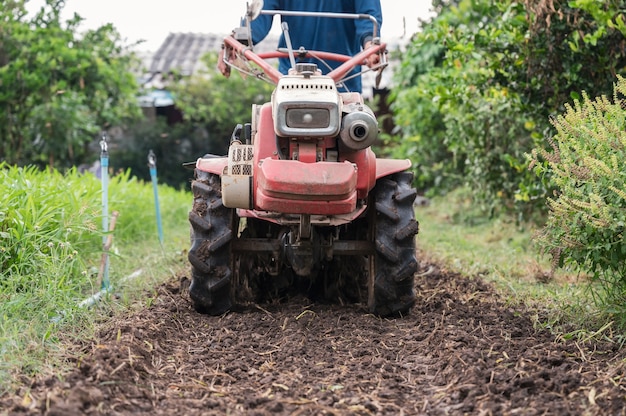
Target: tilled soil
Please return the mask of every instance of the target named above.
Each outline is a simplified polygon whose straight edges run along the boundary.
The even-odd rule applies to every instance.
[[[409,316],[396,319],[381,319],[365,313],[360,305],[324,305],[298,297],[281,304],[263,305],[216,318],[196,313],[178,281],[160,287],[156,298],[148,308],[112,319],[101,328],[96,339],[86,344],[79,354],[67,354],[75,368],[61,377],[40,377],[0,400],[0,414],[93,415],[271,415],[570,415],[626,415],[625,353],[608,344],[564,340],[534,326],[532,317],[536,312],[505,304],[486,283],[428,266],[431,272],[416,278],[417,304]]]

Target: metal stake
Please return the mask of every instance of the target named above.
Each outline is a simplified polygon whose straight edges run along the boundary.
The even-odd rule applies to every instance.
[[[102,198],[102,228],[104,233],[103,236],[103,250],[106,250],[107,239],[107,234],[109,231],[108,204],[108,175],[109,159],[106,132],[103,132],[101,142],[100,140],[101,152],[100,156],[101,170]],[[106,255],[103,272],[101,286],[102,289],[108,289],[110,284],[109,277],[109,259]]]
[[[162,246],[164,240],[162,226],[158,193],[157,169],[156,166],[156,157],[153,151],[154,150],[150,150],[148,156],[148,164],[150,169],[150,173],[152,181],[155,203],[159,240]]]

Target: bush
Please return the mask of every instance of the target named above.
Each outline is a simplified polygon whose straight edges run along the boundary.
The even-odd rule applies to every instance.
[[[526,28],[523,6],[517,3],[497,3],[482,1],[462,1],[457,5],[445,8],[437,18],[425,26],[423,32],[416,35],[404,58],[402,69],[395,79],[403,87],[395,91],[393,107],[397,124],[403,128],[403,136],[400,147],[416,158],[417,188],[433,188],[440,192],[464,185],[474,189],[473,199],[487,211],[492,211],[503,204],[511,209],[518,199],[518,185],[521,177],[525,175],[524,153],[532,147],[544,126],[535,120],[514,76],[524,71],[524,59],[519,46],[523,41]],[[535,196],[525,195],[526,203]]]
[[[130,174],[141,180],[150,181],[151,179],[148,163],[148,154],[151,149],[156,157],[158,183],[181,189],[189,189],[190,180],[193,176],[193,166],[191,170],[184,167],[185,163],[194,162],[200,157],[207,153],[226,154],[228,149],[228,138],[222,138],[221,145],[216,140],[212,141],[207,137],[207,133],[204,129],[189,122],[178,123],[173,125],[168,125],[161,117],[157,117],[157,121],[145,120],[132,126],[125,132],[123,140],[110,150],[110,166],[116,171],[130,170]]]
[[[388,136],[383,151],[388,155],[395,158],[410,158],[413,163],[413,170],[415,174],[415,185],[420,191],[427,192],[434,189],[443,190],[451,189],[462,183],[462,164],[448,145],[444,119],[439,107],[439,99],[432,86],[441,84],[439,79],[445,75],[446,70],[440,67],[443,57],[443,49],[436,40],[436,35],[431,33],[432,28],[425,28],[424,36],[419,36],[409,45],[402,61],[400,69],[395,74],[398,87],[393,89],[390,97],[392,101],[391,108],[394,114],[394,122],[401,131],[403,136],[399,139]]]
[[[579,91],[593,91],[593,95],[610,94],[616,74],[623,74],[626,67],[626,27],[622,13],[623,1],[592,2],[580,0],[566,2],[461,0],[442,3],[441,13],[417,34],[403,59],[401,70],[397,73],[392,106],[397,125],[403,129],[403,136],[397,142],[394,152],[404,151],[414,160],[418,188],[445,191],[462,184],[474,189],[474,202],[489,211],[504,207],[526,217],[537,214],[545,207],[544,198],[550,189],[527,170],[526,154],[553,134],[550,117],[563,111],[565,102],[579,96]]]
[[[531,167],[538,176],[551,181],[555,188],[554,197],[548,199],[549,212],[547,222],[535,240],[545,251],[551,253],[555,266],[571,265],[580,270],[591,274],[600,285],[597,293],[605,304],[617,307],[622,314],[626,314],[626,242],[624,238],[626,219],[626,87],[626,79],[620,77],[615,85],[612,102],[606,95],[592,99],[585,93],[571,105],[567,105],[564,113],[551,120],[558,133],[551,139],[551,149],[535,148],[529,156]]]

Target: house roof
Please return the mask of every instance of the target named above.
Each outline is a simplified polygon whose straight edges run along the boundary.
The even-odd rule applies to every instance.
[[[207,53],[220,51],[225,35],[200,33],[170,33],[156,52],[152,54],[145,54],[139,55],[142,61],[143,72],[139,77],[139,82],[146,93],[139,98],[141,107],[159,107],[172,105],[174,101],[172,96],[167,90],[167,85],[172,81],[171,74],[174,70],[186,77],[207,69],[201,58]],[[269,35],[263,42],[255,46],[255,50],[264,52],[274,50],[278,42],[278,36]]]
[[[225,35],[200,33],[170,33],[156,52],[151,58],[147,66],[148,72],[152,74],[160,73],[165,74],[175,70],[179,71],[183,75],[190,75],[205,67],[200,58],[208,52],[218,52],[221,48]],[[254,49],[256,50],[266,51],[275,49],[278,41],[277,36],[269,36]]]
[[[212,51],[216,52],[220,50],[224,36],[214,34],[192,33],[170,33],[152,58],[148,69],[150,73],[167,73],[173,70],[178,70],[184,75],[190,75],[204,66],[200,59],[204,54]]]

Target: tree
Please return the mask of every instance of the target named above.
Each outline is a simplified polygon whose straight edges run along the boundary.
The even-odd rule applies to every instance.
[[[182,111],[187,121],[204,126],[209,136],[209,142],[206,147],[207,151],[224,154],[227,150],[230,136],[236,124],[242,124],[250,121],[252,104],[260,104],[268,101],[274,86],[256,79],[239,76],[238,72],[227,79],[216,71],[217,53],[209,53],[201,58],[208,70],[199,73],[173,86],[172,90],[176,98],[176,104]]]
[[[120,35],[112,25],[106,25],[79,36],[77,31],[82,18],[77,15],[62,23],[60,16],[65,0],[46,0],[46,4],[32,18],[27,15],[24,0],[8,0],[0,10],[0,160],[19,165],[32,164],[60,168],[83,162],[88,146],[100,129],[119,124],[141,114],[136,99],[138,88],[131,71],[136,60],[122,45]]]
[[[438,1],[442,11],[418,33],[404,58],[402,69],[398,74],[393,106],[397,125],[404,127],[404,135],[397,145],[419,158],[418,171],[419,187],[441,190],[463,183],[473,189],[476,202],[489,209],[503,206],[527,213],[544,207],[544,199],[549,189],[527,170],[526,153],[554,133],[548,119],[563,110],[565,103],[584,91],[597,95],[610,93],[616,76],[626,69],[626,27],[623,15],[623,0],[601,2],[585,0],[537,0],[515,1],[459,0],[461,1]],[[416,72],[416,64],[424,68]]]

